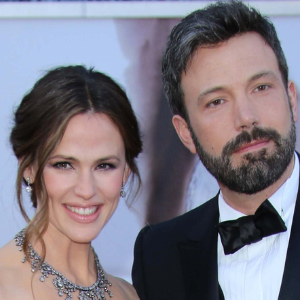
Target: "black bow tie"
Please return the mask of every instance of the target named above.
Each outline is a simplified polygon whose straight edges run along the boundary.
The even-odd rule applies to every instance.
[[[225,255],[234,253],[246,245],[258,242],[263,238],[274,234],[286,231],[287,229],[284,222],[276,210],[268,200],[265,200],[259,207],[256,211],[254,215],[250,215],[239,218],[235,220],[222,222],[218,224],[218,229],[224,249]]]

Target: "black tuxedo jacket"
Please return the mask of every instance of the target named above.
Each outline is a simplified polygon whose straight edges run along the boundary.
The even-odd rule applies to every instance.
[[[133,284],[141,300],[214,300],[225,299],[218,283],[217,249],[218,233],[216,226],[219,220],[218,197],[216,196],[201,206],[179,217],[157,225],[145,227],[138,236],[135,246],[135,256],[132,274]],[[284,273],[278,300],[300,300],[300,197],[298,192],[297,199],[287,254]]]

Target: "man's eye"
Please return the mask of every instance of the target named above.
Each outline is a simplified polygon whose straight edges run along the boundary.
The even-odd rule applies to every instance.
[[[72,169],[72,167],[70,163],[66,162],[58,162],[54,164],[53,167],[59,169],[65,170],[70,169]]]
[[[217,99],[215,100],[214,100],[207,105],[210,107],[215,107],[225,102],[224,101],[223,99]]]
[[[269,87],[269,85],[260,85],[256,87],[254,91],[257,92],[264,91],[268,89]]]

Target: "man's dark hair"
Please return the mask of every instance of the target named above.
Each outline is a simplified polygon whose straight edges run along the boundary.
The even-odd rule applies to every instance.
[[[163,57],[162,66],[162,70],[164,90],[173,114],[178,114],[187,120],[188,118],[184,103],[184,95],[181,86],[181,79],[182,73],[187,71],[187,65],[196,50],[200,47],[208,47],[215,46],[230,39],[230,38],[250,32],[255,32],[262,36],[266,42],[272,49],[276,56],[283,81],[286,87],[288,82],[288,66],[273,24],[269,20],[254,9],[247,6],[241,2],[233,1],[228,2],[219,2],[210,5],[203,9],[197,10],[186,17],[178,24],[173,29],[169,37],[166,50]]]

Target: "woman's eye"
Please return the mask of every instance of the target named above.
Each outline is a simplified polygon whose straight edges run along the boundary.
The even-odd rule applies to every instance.
[[[115,167],[111,164],[105,163],[101,163],[103,164],[99,164],[97,167],[97,169],[106,171],[107,170],[114,168]]]
[[[254,91],[257,92],[264,91],[268,89],[269,87],[269,85],[260,85],[256,87]]]
[[[218,99],[214,100],[207,105],[210,107],[215,107],[223,103],[224,103],[224,99]]]
[[[66,162],[59,162],[57,163],[56,163],[52,166],[55,168],[65,170],[72,169],[72,167],[70,163]]]

